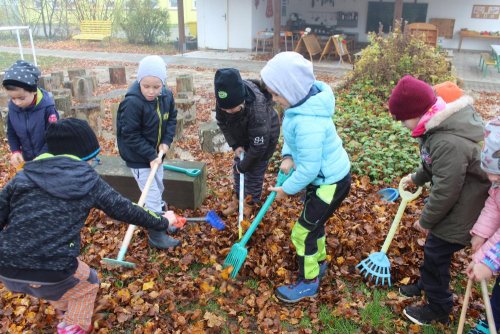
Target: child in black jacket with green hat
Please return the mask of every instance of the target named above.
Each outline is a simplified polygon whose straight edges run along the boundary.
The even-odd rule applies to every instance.
[[[97,156],[100,150],[98,141],[93,131],[85,121],[69,118],[51,124],[46,133],[48,152],[25,164],[23,169],[0,192],[0,280],[10,291],[24,293],[40,298],[46,299],[57,309],[65,312],[64,321],[58,325],[58,333],[87,333],[91,331],[91,319],[99,282],[96,272],[79,259],[81,239],[80,234],[91,208],[100,209],[114,219],[160,231],[165,233],[170,223],[176,224],[175,215],[170,211],[161,217],[134,204],[111,188],[94,170],[89,163]]]

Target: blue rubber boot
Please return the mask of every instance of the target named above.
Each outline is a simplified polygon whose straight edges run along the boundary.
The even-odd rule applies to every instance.
[[[305,298],[315,298],[319,289],[319,279],[318,277],[312,280],[301,280],[294,284],[290,285],[284,285],[277,288],[275,294],[277,298],[281,301],[288,303],[295,303]]]

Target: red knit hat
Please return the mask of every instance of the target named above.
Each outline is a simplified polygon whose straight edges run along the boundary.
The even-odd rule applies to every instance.
[[[390,112],[396,120],[401,121],[420,117],[426,113],[436,102],[437,98],[431,86],[424,82],[406,74],[403,78],[401,78],[393,90],[389,99],[389,110]]]
[[[446,103],[450,103],[456,100],[464,95],[463,90],[458,87],[455,83],[448,81],[441,83],[434,86],[434,89],[436,93],[436,95],[441,97]]]

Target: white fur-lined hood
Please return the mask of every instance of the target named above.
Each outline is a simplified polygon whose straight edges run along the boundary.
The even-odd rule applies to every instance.
[[[434,116],[425,124],[426,132],[438,126],[445,120],[454,114],[461,110],[467,106],[472,106],[473,102],[473,97],[465,95],[452,102],[447,104],[444,110],[438,113]]]

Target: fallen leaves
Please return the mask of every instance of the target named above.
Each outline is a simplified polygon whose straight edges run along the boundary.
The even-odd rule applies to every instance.
[[[95,333],[130,332],[135,334],[182,333],[217,333],[227,327],[231,333],[241,331],[250,333],[323,332],[326,326],[319,314],[351,320],[356,324],[362,323],[359,311],[369,303],[373,283],[367,282],[367,292],[360,288],[364,279],[354,267],[372,252],[379,252],[399,204],[382,202],[374,195],[379,188],[371,185],[368,177],[354,177],[350,194],[326,225],[327,259],[329,263],[328,274],[323,280],[317,300],[296,305],[283,305],[274,297],[274,290],[277,286],[294,282],[297,268],[295,253],[290,234],[303,205],[298,196],[274,203],[246,245],[248,255],[235,280],[231,279],[232,267],[223,268],[222,263],[238,239],[236,214],[224,219],[227,226],[226,230],[220,232],[204,224],[191,224],[178,234],[177,238],[182,241],[182,246],[172,251],[160,251],[149,248],[144,229],[137,228],[125,259],[137,264],[136,269],[109,267],[101,264],[102,258],[116,256],[127,226],[110,219],[100,211],[92,211],[82,232],[82,259],[92,267],[98,269],[101,282],[93,319]],[[204,216],[208,210],[220,211],[232,196],[231,153],[210,154],[200,151],[196,124],[185,126],[183,137],[177,142],[178,147],[188,152],[197,160],[207,162],[209,195],[199,210],[173,210],[186,216]],[[53,308],[47,302],[31,297],[11,293],[0,285],[0,332],[18,333],[29,332],[50,332],[59,320]],[[423,204],[422,197],[407,207],[398,231],[387,254],[391,262],[391,279],[399,285],[413,283],[417,278],[425,239],[412,229],[411,224],[417,219]],[[206,81],[197,80],[197,122],[210,120],[213,107],[213,88]],[[9,165],[5,139],[0,147],[0,185],[6,184],[16,173]],[[392,288],[384,291],[386,305],[398,315],[407,303]],[[398,333],[419,333],[422,328],[397,318],[394,322]],[[213,70],[173,67],[194,73],[199,77],[213,79]],[[105,154],[117,154],[113,140],[99,138]],[[453,274],[461,272],[467,259],[463,252],[456,256]],[[490,110],[500,97],[498,93],[488,104],[479,100],[477,110]],[[111,131],[110,100],[107,104],[103,126],[107,131]],[[276,171],[269,171],[265,178],[264,189],[276,182]],[[479,304],[472,303],[468,315],[477,317],[482,310]],[[375,328],[363,328],[360,332],[383,333]],[[303,319],[309,319],[310,327],[306,328],[300,324]],[[248,229],[251,220],[243,220],[244,229]],[[102,87],[104,93],[110,91],[114,87]],[[244,78],[252,75],[242,72]],[[269,193],[264,190],[263,200]],[[322,80],[334,80],[330,76]]]

